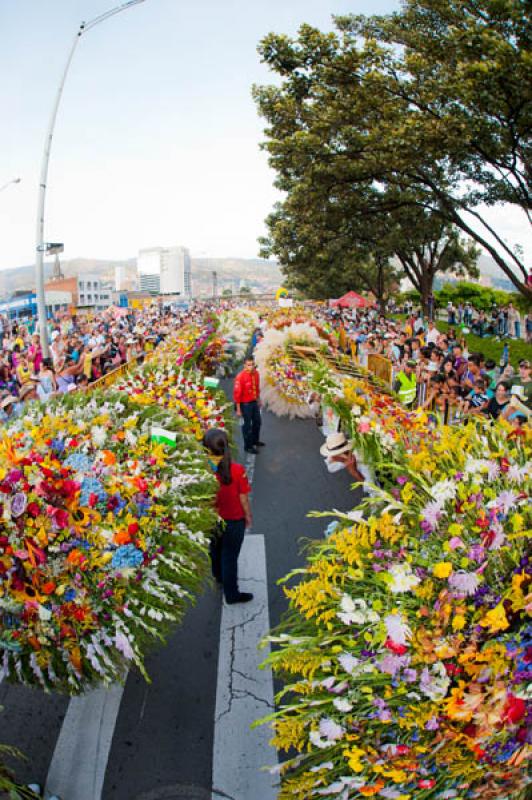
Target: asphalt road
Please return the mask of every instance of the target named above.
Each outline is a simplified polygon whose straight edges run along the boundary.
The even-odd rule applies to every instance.
[[[170,638],[166,647],[154,649],[147,660],[150,685],[133,669],[127,679],[117,718],[106,768],[102,796],[106,800],[211,800],[212,759],[221,605],[221,593],[209,584],[193,609],[189,610],[183,624]],[[314,422],[276,418],[266,411],[263,416],[262,439],[267,443],[256,458],[252,500],[254,518],[253,532],[265,536],[270,623],[275,626],[288,605],[278,582],[289,570],[304,564],[303,540],[322,538],[328,520],[305,518],[309,510],[352,509],[358,498],[350,489],[350,480],[346,472],[329,475],[318,452],[324,438]],[[17,765],[17,774],[22,781],[37,781],[44,785],[55,746],[68,705],[68,698],[13,686],[3,682],[0,686],[0,704],[5,708],[0,717],[0,742],[18,746],[29,759]],[[238,800],[261,800],[257,798],[234,798]]]

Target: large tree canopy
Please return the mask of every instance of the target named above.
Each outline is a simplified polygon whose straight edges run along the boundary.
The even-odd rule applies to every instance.
[[[444,0],[406,2],[401,13],[387,17],[337,19],[337,33],[324,33],[304,24],[296,41],[270,33],[259,46],[263,59],[282,78],[279,86],[254,87],[257,104],[268,124],[266,148],[277,175],[277,185],[287,196],[269,220],[269,248],[287,262],[295,263],[302,240],[309,256],[307,230],[328,249],[330,239],[344,243],[347,254],[378,242],[380,248],[394,253],[415,278],[412,259],[430,267],[423,272],[420,291],[435,269],[450,269],[451,254],[468,271],[474,252],[462,244],[453,228],[460,229],[488,251],[517,288],[526,295],[527,272],[521,258],[481,216],[481,204],[510,203],[530,214],[530,56],[527,47],[529,32],[525,4],[516,0],[481,0],[461,3]],[[292,239],[292,257],[287,259],[288,230]]]

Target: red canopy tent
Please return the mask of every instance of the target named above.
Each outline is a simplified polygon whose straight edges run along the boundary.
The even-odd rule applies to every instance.
[[[367,299],[353,291],[350,291],[340,298],[330,302],[331,306],[346,308],[350,307],[361,308],[370,306],[371,304]]]

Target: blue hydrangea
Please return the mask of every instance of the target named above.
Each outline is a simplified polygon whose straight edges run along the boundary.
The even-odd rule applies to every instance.
[[[70,602],[74,600],[76,596],[76,591],[72,588],[70,588],[66,590],[64,594],[64,598],[66,602]]]
[[[117,548],[113,555],[111,564],[114,569],[135,568],[140,566],[143,562],[143,552],[130,543]]]
[[[69,455],[64,461],[64,465],[71,468],[77,472],[87,472],[91,470],[92,462],[89,456],[83,453],[76,452]],[[63,450],[64,448],[64,441],[63,443]]]
[[[92,493],[98,496],[98,502],[106,501],[107,495],[100,481],[93,477],[89,476],[88,477],[84,477],[81,483],[80,504],[81,506],[85,506],[89,505],[89,500]]]

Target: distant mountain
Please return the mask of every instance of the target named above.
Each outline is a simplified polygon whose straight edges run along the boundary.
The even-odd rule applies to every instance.
[[[244,286],[248,287],[255,293],[267,293],[276,290],[282,284],[282,276],[279,266],[276,262],[259,259],[219,258],[191,258],[191,264],[193,295],[211,295],[213,284],[213,272],[217,273],[217,284],[219,294],[225,289],[231,289],[234,293]]]
[[[219,293],[229,288],[234,292],[243,286],[247,286],[257,293],[269,292],[278,288],[283,279],[277,262],[258,259],[220,258],[191,258],[191,264],[193,291],[194,295],[212,295],[213,279],[213,272],[217,272],[217,285]],[[91,274],[114,285],[115,266],[125,266],[125,282],[132,288],[137,276],[137,258],[132,258],[121,260],[108,260],[83,258],[61,260],[61,268],[66,278],[84,274]],[[34,265],[0,271],[0,297],[5,298],[18,291],[35,289]],[[45,280],[52,276],[53,260],[45,264]]]

